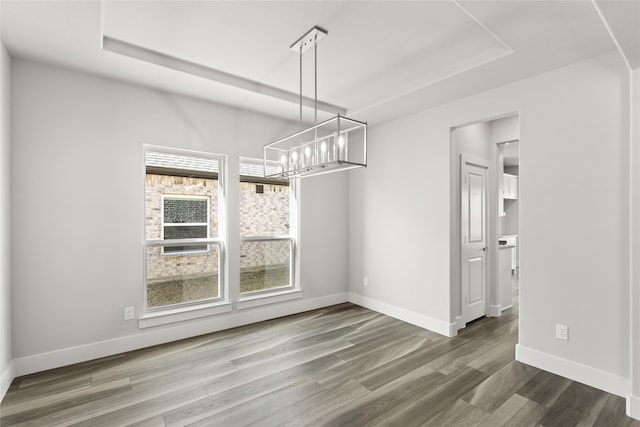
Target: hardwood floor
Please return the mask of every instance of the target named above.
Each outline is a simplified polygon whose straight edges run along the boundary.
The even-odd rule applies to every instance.
[[[626,417],[624,399],[514,361],[514,347],[517,341],[517,303],[498,318],[485,318],[472,323],[455,338],[447,338],[352,304],[345,304],[185,340],[18,378],[14,381],[0,407],[0,425],[5,426],[166,426],[360,426],[365,425],[424,426],[640,426],[639,422]]]

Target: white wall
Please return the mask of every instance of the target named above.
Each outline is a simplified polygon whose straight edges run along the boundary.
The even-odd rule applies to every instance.
[[[350,172],[349,189],[349,300],[443,333],[449,329],[449,280],[449,127],[427,128],[414,115],[383,125],[371,127],[368,131],[367,168]],[[368,287],[363,286],[363,277],[368,277]],[[433,143],[439,140],[447,143]]]
[[[300,238],[301,254],[301,282],[304,287],[306,296],[315,298],[347,291],[348,269],[348,173],[334,173],[301,180],[302,189],[301,200],[302,229]]]
[[[628,262],[629,224],[628,180],[629,96],[628,74],[618,54],[613,52],[388,123],[370,127],[368,170],[350,174],[350,295],[365,296],[371,301],[387,301],[397,311],[411,311],[416,318],[428,318],[440,325],[451,321],[449,310],[449,230],[451,217],[449,195],[449,129],[460,125],[495,118],[518,110],[520,115],[520,206],[521,290],[519,359],[619,394],[626,394],[629,355]],[[555,323],[567,324],[571,330],[569,342],[554,339]],[[366,289],[361,286],[361,277],[367,274],[371,285]],[[567,245],[555,244],[557,237],[562,236]]]
[[[125,350],[345,301],[347,276],[347,232],[340,220],[347,217],[347,174],[302,183],[301,230],[301,282],[304,299],[143,330],[138,329],[137,321],[123,321],[123,306],[135,305],[137,314],[142,310],[143,168],[142,143],[146,143],[228,154],[230,288],[238,288],[239,243],[237,166],[239,156],[262,157],[262,145],[290,132],[292,124],[257,114],[15,58],[12,64],[12,185],[13,349],[16,371],[20,374]]]
[[[517,114],[491,121],[490,123],[491,141],[495,144],[510,141],[519,140],[520,136],[519,116]]]
[[[530,82],[529,89],[535,102],[523,103],[521,114],[520,169],[520,231],[521,295],[520,347],[582,364],[613,375],[597,383],[585,378],[595,385],[621,395],[626,392],[620,378],[628,378],[628,332],[629,328],[628,289],[629,202],[628,198],[629,156],[629,96],[628,73],[615,53],[540,76]],[[554,340],[555,323],[562,323],[570,326],[570,342]],[[570,242],[569,248],[551,243],[557,235]],[[595,370],[586,376],[599,376]]]
[[[519,199],[511,200],[507,199],[505,202],[505,207],[504,226],[501,231],[500,235],[517,235],[519,232]]]
[[[0,42],[0,124],[0,401],[5,394],[13,378],[11,323],[11,295],[10,246],[11,233],[10,216],[10,100],[10,57],[2,42]]]
[[[488,163],[494,152],[490,148],[490,122],[481,122],[473,124],[464,126],[454,130],[452,139],[457,146],[457,153],[459,154],[463,153],[484,159]]]

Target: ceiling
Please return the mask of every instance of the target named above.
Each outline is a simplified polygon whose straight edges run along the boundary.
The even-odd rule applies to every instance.
[[[318,45],[318,75],[319,120],[339,112],[373,124],[461,98],[616,49],[620,51],[630,68],[640,68],[640,1],[287,1],[21,1],[0,0],[1,38],[12,56],[39,60],[167,91],[179,93],[297,121],[299,112],[299,56],[288,47],[316,24],[330,33]],[[303,55],[303,92],[305,96],[304,121],[313,121],[314,72],[313,49]]]

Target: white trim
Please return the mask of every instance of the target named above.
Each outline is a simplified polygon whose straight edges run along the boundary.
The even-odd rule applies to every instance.
[[[283,302],[302,298],[304,293],[300,290],[292,289],[288,289],[284,291],[278,292],[261,293],[257,295],[245,296],[238,299],[237,304],[237,309],[239,310],[257,307],[275,303]]]
[[[637,420],[640,420],[640,397],[629,394],[626,398],[626,415]]]
[[[0,402],[2,401],[6,394],[15,376],[14,364],[11,360],[7,365],[5,369],[1,372],[0,381]]]
[[[515,52],[514,49],[495,33],[491,30],[482,22],[474,15],[470,12],[457,1],[459,0],[453,0],[453,3],[478,25],[488,34],[496,41],[502,45],[506,52],[505,55],[511,54]]]
[[[570,379],[621,397],[625,397],[629,389],[629,380],[626,378],[563,358],[516,344],[516,360],[521,362]]]
[[[504,309],[502,308],[500,304],[496,305],[488,305],[487,316],[490,317],[499,317]]]
[[[465,164],[470,164],[478,167],[483,168],[489,169],[489,160],[476,155],[460,152],[460,163],[462,167]],[[482,123],[481,121],[477,123]]]
[[[351,292],[348,292],[348,301],[364,307],[412,324],[448,337],[455,336],[452,332],[451,323],[443,321],[387,303]]]
[[[293,103],[297,105],[300,101],[300,94],[292,92],[220,70],[195,63],[122,40],[102,34],[102,49],[111,52],[177,71],[225,85],[230,86]],[[307,96],[302,96],[302,104],[308,107],[316,106],[321,111],[334,114],[338,113],[345,114],[347,109],[343,107],[330,104]]]
[[[596,10],[597,13],[601,19],[602,22],[619,52],[629,70],[632,70],[630,63],[624,51],[620,45],[617,38],[611,28],[609,24],[602,11],[598,5],[596,0],[591,0],[592,4]]]
[[[301,291],[301,285],[300,281],[301,273],[301,263],[300,259],[301,237],[301,179],[292,179],[290,182],[290,229],[291,236],[295,239],[292,242],[292,268],[290,281],[293,288]]]
[[[15,376],[19,376],[104,357],[138,349],[223,330],[330,306],[347,302],[347,293],[340,293],[312,299],[304,299],[287,304],[277,305],[271,305],[253,310],[248,310],[214,318],[203,318],[190,321],[177,323],[166,327],[148,329],[135,334],[97,342],[86,344],[18,358],[14,359]]]
[[[156,312],[148,312],[139,317],[139,328],[143,329],[150,327],[164,325],[177,322],[211,316],[219,314],[232,312],[232,304],[229,302],[223,302],[217,303],[202,304],[172,309],[166,309]]]
[[[450,323],[449,328],[449,337],[453,337],[457,335],[460,330],[465,328],[467,324],[463,321],[462,316],[456,316],[456,318],[454,322]]]
[[[640,70],[631,70],[630,75],[630,124],[629,167],[630,171],[629,190],[629,227],[630,231],[629,248],[629,371],[630,384],[629,395],[627,401],[627,414],[640,420],[640,403],[637,396],[640,395],[640,368],[638,364],[640,357],[640,341],[637,334],[640,329],[640,263],[637,258],[640,251],[640,223],[637,219],[640,212],[640,198],[638,192],[640,184]]]
[[[147,151],[158,152],[168,154],[172,154],[185,156],[198,157],[203,157],[212,160],[219,160],[219,157],[226,157],[226,154],[220,154],[183,148],[174,147],[143,143],[143,150],[146,154]],[[221,168],[219,163],[218,168],[218,174],[221,174]],[[145,164],[145,160],[143,157],[143,165]]]

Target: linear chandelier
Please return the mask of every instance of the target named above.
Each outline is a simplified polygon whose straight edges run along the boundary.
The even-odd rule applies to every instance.
[[[264,162],[265,178],[285,178],[290,179],[307,177],[332,172],[351,169],[359,167],[366,167],[366,139],[367,123],[352,119],[339,114],[321,123],[317,122],[317,43],[329,33],[316,25],[289,47],[299,53],[300,69],[300,131],[264,146]],[[302,109],[303,105],[302,90],[302,61],[303,53],[312,47],[314,48],[315,66],[314,74],[315,86],[314,125],[307,128],[303,126]]]

